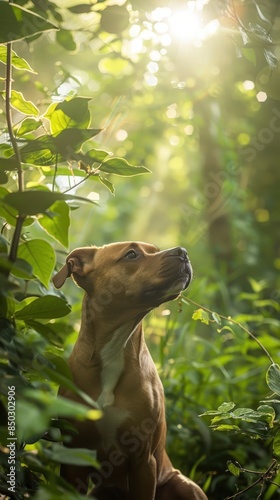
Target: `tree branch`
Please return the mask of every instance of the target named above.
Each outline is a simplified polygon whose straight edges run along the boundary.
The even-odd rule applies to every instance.
[[[17,167],[18,179],[18,191],[23,193],[24,189],[24,183],[23,172],[21,162],[20,149],[19,151],[18,145],[13,132],[13,128],[11,112],[11,99],[12,77],[12,43],[8,41],[7,46],[6,76],[5,83],[5,107],[7,124],[9,136],[15,154]],[[9,255],[9,259],[12,263],[16,260],[18,247],[22,228],[25,217],[24,215],[18,214],[17,218],[15,230],[12,241]]]

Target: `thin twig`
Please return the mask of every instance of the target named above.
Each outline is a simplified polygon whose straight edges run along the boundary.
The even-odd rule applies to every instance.
[[[263,482],[261,492],[263,491],[264,485],[267,480],[271,483],[271,481],[269,478],[269,474],[273,471],[274,475],[277,471],[278,465],[276,460],[274,459],[268,469],[255,481],[250,485],[239,492],[231,496],[226,498],[225,500],[231,500],[236,498],[242,494],[246,492],[262,482]],[[243,472],[247,472],[247,470],[243,468]],[[258,498],[260,498],[259,495]]]
[[[13,132],[13,127],[11,113],[11,94],[12,72],[12,44],[10,41],[7,45],[6,77],[5,100],[5,106],[6,116],[8,131],[11,143],[15,154],[17,166],[18,178],[18,188],[19,192],[23,192],[24,188],[23,175],[21,164],[21,160],[19,148]]]
[[[6,76],[5,83],[5,106],[6,116],[8,131],[11,143],[15,154],[17,167],[18,179],[18,190],[20,193],[24,191],[24,183],[20,152],[18,145],[13,132],[13,128],[11,112],[11,99],[12,77],[12,43],[8,41],[7,46]],[[19,214],[17,217],[15,231],[12,240],[9,256],[9,260],[12,262],[16,261],[18,247],[20,239],[22,227],[25,219],[25,215]]]
[[[256,338],[254,334],[243,325],[230,317],[223,316],[225,315],[218,314],[219,317],[223,319],[236,325],[237,326],[249,335],[260,347],[265,353],[269,359],[272,364],[274,364],[274,360],[273,359],[267,350],[260,341]],[[200,308],[204,310],[212,315],[214,311],[212,311],[204,306],[201,305],[192,300],[187,297],[186,296],[185,300]]]

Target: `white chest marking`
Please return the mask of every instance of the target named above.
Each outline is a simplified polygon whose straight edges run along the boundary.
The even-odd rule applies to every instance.
[[[106,453],[111,447],[118,448],[118,446],[116,438],[118,429],[125,420],[130,417],[130,413],[126,410],[119,409],[112,406],[107,406],[103,410],[103,416],[101,420],[96,421],[96,425],[101,436],[102,440],[102,446]]]
[[[131,325],[124,325],[115,331],[110,341],[105,345],[101,351],[102,370],[101,371],[101,392],[97,401],[102,409],[103,407],[114,404],[114,390],[123,371],[124,367],[124,349],[130,337],[133,333],[135,329],[131,330]]]

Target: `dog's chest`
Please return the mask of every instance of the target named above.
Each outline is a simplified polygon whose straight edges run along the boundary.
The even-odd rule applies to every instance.
[[[128,420],[130,416],[130,412],[124,409],[117,408],[113,406],[106,406],[103,410],[103,417],[96,422],[97,429],[99,433],[102,443],[102,447],[106,453],[110,448],[118,448],[118,440],[117,438],[119,429],[122,427],[126,420]]]
[[[98,403],[102,409],[106,407],[114,404],[115,396],[114,391],[125,368],[125,355],[124,351],[128,341],[134,331],[132,325],[125,325],[114,332],[109,342],[102,348],[100,353],[101,363],[101,372],[100,376],[101,380],[101,390],[97,400]]]

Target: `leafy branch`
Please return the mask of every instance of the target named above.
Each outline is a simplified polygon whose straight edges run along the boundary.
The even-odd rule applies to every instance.
[[[273,458],[272,462],[265,472],[261,472],[249,470],[242,467],[236,462],[237,465],[232,466],[239,471],[233,475],[238,475],[241,473],[247,473],[259,475],[259,476],[252,484],[231,496],[227,496],[225,500],[235,500],[236,498],[250,490],[259,484],[261,486],[261,490],[257,498],[257,500],[261,498],[266,483],[273,484],[278,487],[280,487],[280,485],[271,479],[278,474],[279,470],[279,463]],[[230,465],[234,465],[230,463],[229,468],[230,470]]]
[[[199,319],[208,324],[210,321],[218,323],[220,325],[221,323],[220,318],[231,323],[229,324],[234,324],[242,330],[256,342],[270,360],[271,364],[274,364],[274,361],[270,354],[267,350],[254,334],[251,331],[238,321],[234,320],[231,316],[226,316],[219,314],[200,304],[192,300],[188,297],[189,298],[182,298],[183,302],[187,303],[191,303],[199,308],[197,315],[194,319]],[[203,321],[203,315],[201,315],[200,311],[204,311],[212,316],[213,319],[211,320],[207,317],[206,319],[205,316]]]

